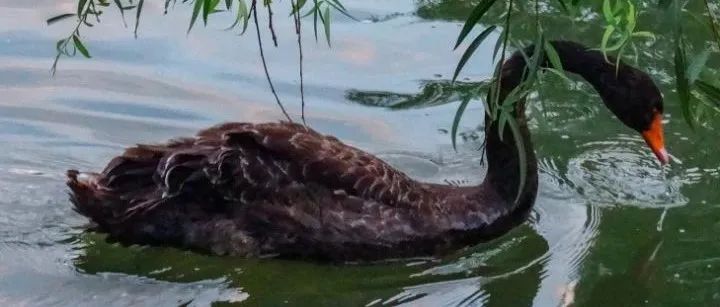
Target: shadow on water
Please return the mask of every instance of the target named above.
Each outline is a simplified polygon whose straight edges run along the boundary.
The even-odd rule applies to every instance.
[[[421,258],[366,264],[337,264],[315,263],[311,261],[268,259],[246,259],[230,257],[217,257],[162,247],[122,246],[105,242],[103,235],[88,233],[78,234],[75,246],[76,257],[71,262],[81,273],[106,278],[107,272],[120,273],[138,277],[138,281],[157,284],[164,283],[190,285],[196,289],[209,288],[222,296],[217,297],[218,302],[244,302],[251,305],[264,304],[274,305],[285,304],[308,306],[329,306],[341,302],[354,306],[379,304],[392,305],[407,303],[429,305],[471,304],[479,299],[491,306],[505,306],[509,303],[527,305],[531,303],[541,278],[541,263],[547,250],[545,240],[526,227],[513,231],[519,234],[513,238],[480,245],[442,259]],[[506,253],[511,253],[514,257],[501,257]],[[517,296],[519,288],[524,295]]]

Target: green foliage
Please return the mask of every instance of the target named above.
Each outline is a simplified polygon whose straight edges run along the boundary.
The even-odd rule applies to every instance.
[[[715,96],[707,94],[719,89],[715,85],[717,80],[708,80],[706,63],[714,53],[707,48],[695,53],[689,53],[690,47],[684,38],[684,27],[693,18],[687,18],[688,13],[683,9],[687,2],[682,0],[645,1],[641,0],[605,0],[601,1],[557,0],[546,2],[557,6],[559,11],[573,19],[576,12],[591,10],[601,16],[605,24],[603,34],[598,36],[600,50],[607,56],[612,53],[618,61],[628,56],[627,51],[634,50],[633,59],[638,60],[636,44],[639,39],[655,41],[655,36],[652,32],[639,30],[638,17],[642,10],[654,9],[667,11],[673,29],[675,77],[676,89],[684,118],[691,125],[701,120],[697,108],[704,103],[698,96],[708,99]],[[515,38],[510,32],[513,27],[526,27],[531,26],[521,14],[532,15],[533,11],[523,11],[524,7],[530,7],[532,3],[515,3],[515,13],[512,8],[512,1],[480,0],[473,5],[454,45],[457,50],[479,24],[485,24],[484,28],[464,50],[453,76],[454,81],[479,46],[494,32],[501,31],[493,53],[493,60],[512,46],[520,50],[528,41]],[[60,57],[72,57],[78,53],[87,58],[91,57],[90,52],[83,40],[81,29],[99,23],[104,9],[114,4],[125,22],[126,11],[135,10],[134,34],[137,34],[145,0],[88,0],[78,0],[75,12],[58,15],[47,20],[48,25],[75,17],[76,26],[67,37],[59,40],[56,45],[57,54],[51,70],[54,74]],[[277,45],[272,20],[272,6],[278,1],[266,0],[165,0],[165,12],[179,2],[193,6],[187,31],[190,32],[200,17],[206,26],[214,13],[234,11],[236,17],[228,30],[239,28],[244,34],[255,11],[260,8],[267,10],[270,16],[269,27],[275,45]],[[339,0],[291,0],[292,16],[297,15],[296,32],[300,35],[300,17],[312,18],[314,35],[317,41],[322,31],[327,44],[331,45],[331,11],[337,11],[352,18]],[[706,25],[711,38],[720,48],[720,35],[712,6],[708,0],[704,0],[707,18]],[[553,66],[542,70],[562,75],[562,65],[555,51],[550,44],[543,44],[543,55]],[[538,2],[534,1],[537,36],[543,35]],[[492,109],[497,105],[495,90],[487,102]],[[502,7],[498,2],[505,4],[505,10],[497,11]],[[703,18],[692,16],[697,22]],[[493,19],[504,14],[501,20]],[[498,117],[495,109],[493,117]],[[424,10],[420,9],[418,13],[423,14]]]
[[[602,11],[606,25],[602,38],[600,48],[605,56],[606,61],[608,61],[607,56],[608,52],[617,52],[616,62],[615,65],[619,68],[619,62],[622,58],[627,46],[631,46],[635,49],[633,38],[642,38],[655,39],[654,33],[646,31],[636,31],[637,21],[637,13],[635,4],[630,0],[603,0]]]
[[[520,138],[517,127],[513,128],[515,117],[511,114],[515,109],[513,104],[523,100],[525,96],[534,90],[541,78],[537,78],[538,72],[547,71],[567,79],[562,71],[562,63],[557,53],[544,37],[539,1],[517,4],[523,8],[513,10],[513,0],[506,1],[504,13],[493,11],[499,1],[491,0],[484,0],[478,2],[466,19],[465,23],[458,36],[455,47],[457,49],[478,24],[483,24],[486,29],[478,35],[476,40],[481,42],[486,38],[488,30],[493,31],[497,28],[502,28],[502,33],[495,43],[494,60],[500,50],[500,60],[497,65],[493,79],[494,85],[488,89],[487,109],[490,121],[498,121],[500,137],[504,135],[505,127],[509,125],[516,141]],[[612,53],[615,57],[615,66],[619,68],[619,62],[628,57],[627,51],[633,50],[632,60],[637,64],[639,56],[635,44],[640,40],[654,42],[656,37],[652,32],[639,30],[638,17],[638,8],[663,10],[672,17],[669,21],[673,30],[675,85],[683,116],[691,127],[696,126],[701,119],[704,110],[712,110],[720,115],[720,89],[714,85],[720,82],[705,79],[711,74],[703,74],[707,69],[706,65],[713,52],[708,47],[695,54],[688,53],[692,48],[685,39],[684,26],[689,21],[683,8],[686,2],[681,0],[668,0],[650,3],[642,0],[604,0],[602,1],[558,0],[553,3],[559,6],[561,12],[577,22],[581,20],[572,16],[578,12],[596,12],[605,24],[603,33],[599,37],[599,47],[608,62]],[[537,47],[532,55],[523,54],[527,64],[527,69],[520,84],[499,102],[499,88],[502,81],[499,77],[506,50],[511,47],[521,51],[531,42]],[[515,27],[529,27],[528,18],[532,12],[526,11],[524,16],[516,17],[518,12],[534,4],[535,30],[535,37],[532,41],[514,38],[511,30]],[[714,36],[715,42],[720,48],[720,39],[711,5],[705,0],[708,32]],[[459,61],[453,79],[457,77],[478,46],[474,41],[466,49]],[[458,122],[467,106],[467,102],[462,100],[454,120]],[[523,150],[519,150],[520,160],[525,159]],[[541,67],[545,60],[552,68]],[[455,140],[457,131],[452,131],[451,139]],[[502,21],[492,16],[504,16]],[[522,33],[533,33],[525,29]],[[523,176],[523,170],[519,170]]]
[[[706,63],[716,49],[706,48],[694,54],[687,53],[691,46],[685,39],[684,27],[691,20],[701,20],[701,18],[690,19],[684,8],[687,2],[682,0],[645,1],[641,0],[606,0],[601,1],[559,0],[545,4],[554,3],[559,7],[559,11],[571,18],[579,11],[596,12],[605,24],[603,33],[599,37],[599,48],[609,61],[609,54],[615,55],[617,67],[620,60],[629,57],[637,63],[639,57],[635,44],[640,40],[655,42],[655,35],[649,31],[638,30],[642,25],[638,24],[639,9],[644,10],[656,9],[665,11],[671,17],[668,21],[673,29],[674,45],[673,61],[677,94],[683,116],[689,125],[693,126],[702,121],[698,108],[702,108],[706,101],[695,97],[702,97],[711,103],[707,105],[716,112],[718,102],[714,100],[720,91],[714,84],[720,83],[715,80],[705,80],[710,74],[703,74],[707,69]],[[496,11],[491,12],[498,1],[492,0],[484,0],[477,3],[472,11],[467,17],[465,23],[458,36],[456,49],[478,24],[484,24],[486,28],[501,27],[502,33],[495,45],[494,60],[499,50],[506,50],[510,45],[521,50],[526,44],[514,38],[510,32],[513,27],[528,27],[527,16],[507,18],[515,13],[512,9],[512,1],[507,1],[504,21],[492,17],[501,14]],[[707,19],[704,24],[711,35],[708,39],[715,42],[716,48],[720,48],[720,36],[712,7],[708,1],[704,1]],[[553,67],[540,69],[556,74],[562,74],[562,67],[557,54],[550,44],[543,44],[543,55]],[[465,51],[456,68],[455,79],[477,47],[472,43]],[[537,0],[534,4],[536,22],[537,36],[543,36],[541,15]],[[518,88],[529,88],[536,79],[531,76],[537,67],[529,66],[530,73]],[[498,102],[491,98],[497,97],[497,91],[490,90],[490,109],[497,109]],[[493,110],[491,119],[498,120],[498,112]],[[631,56],[626,53],[630,50],[636,51]],[[484,32],[477,36],[483,41]],[[512,94],[506,98],[517,100]],[[527,90],[515,92],[526,94]],[[524,8],[517,8],[521,13]],[[528,2],[525,7],[532,6]],[[531,11],[524,11],[529,15]]]
[[[499,120],[502,132],[512,119],[513,106],[536,88],[539,72],[549,72],[567,79],[557,52],[545,37],[543,26],[549,19],[541,19],[542,14],[564,14],[575,22],[585,22],[576,16],[579,12],[598,14],[604,24],[604,31],[597,36],[598,47],[609,61],[611,53],[618,61],[630,58],[637,63],[639,57],[635,44],[639,42],[656,42],[655,34],[641,29],[644,25],[639,22],[642,12],[653,9],[665,11],[669,17],[666,23],[671,24],[674,49],[672,57],[676,95],[684,117],[691,127],[703,122],[704,109],[719,114],[720,82],[716,74],[709,73],[706,63],[715,55],[714,49],[705,47],[696,52],[686,38],[685,31],[691,21],[703,24],[707,29],[709,41],[720,47],[720,39],[713,9],[718,10],[708,0],[703,1],[707,19],[696,16],[684,9],[689,2],[682,0],[609,0],[597,1],[567,0],[545,1],[546,6],[555,6],[556,11],[545,9],[540,11],[539,1],[516,3],[512,1],[480,0],[463,6],[471,9],[453,47],[465,49],[451,78],[454,82],[477,49],[492,33],[500,32],[493,53],[493,60],[499,59],[493,78],[468,96],[459,97],[460,104],[453,122],[453,127],[457,127],[467,106],[481,96],[488,97],[484,102],[491,120]],[[273,25],[272,8],[276,1],[268,0],[181,0],[183,4],[191,5],[192,9],[187,31],[190,32],[200,17],[206,26],[214,13],[233,12],[236,17],[228,30],[239,29],[244,34],[251,21],[256,25],[259,46],[262,55],[262,41],[256,16],[258,8],[266,10],[269,17],[268,31],[272,34],[274,46],[278,46]],[[103,10],[112,4],[108,0],[78,0],[76,12],[57,15],[47,20],[48,25],[75,17],[77,25],[68,37],[58,40],[56,46],[57,54],[52,70],[54,74],[59,59],[64,56],[72,57],[78,53],[89,58],[91,53],[82,39],[81,29],[99,23]],[[290,2],[299,46],[301,93],[303,93],[301,29],[300,18],[312,18],[313,32],[316,42],[322,34],[327,44],[331,45],[331,11],[337,11],[352,18],[339,0],[298,0]],[[506,96],[504,102],[499,101],[501,65],[509,49],[522,50],[530,44],[541,46],[529,55],[524,55],[528,68],[520,85]],[[112,0],[124,20],[126,11],[135,10],[134,32],[137,36],[144,0]],[[391,103],[390,108],[419,107],[418,101],[428,101],[411,97],[395,97],[396,102]],[[467,46],[462,45],[479,25],[483,28]],[[165,11],[174,6],[177,0],[165,0]],[[535,37],[527,38],[528,27],[535,27]],[[435,7],[442,6],[443,2],[427,1],[428,5]],[[515,36],[512,29],[518,27],[523,30],[519,36]],[[451,138],[455,144],[457,129],[452,129]],[[347,98],[363,100],[372,97],[353,97],[351,93]],[[451,83],[442,86],[467,86],[460,83]],[[271,78],[266,68],[269,83],[274,94]],[[422,7],[418,11],[419,15],[426,14]],[[300,94],[303,100],[303,119],[304,115],[304,94]],[[534,17],[534,22],[528,22],[529,17]],[[277,103],[284,110],[278,98]]]
[[[676,42],[676,46],[674,59],[676,80],[676,90],[681,103],[683,116],[691,127],[693,126],[692,115],[692,111],[690,108],[690,97],[689,82],[686,75],[686,65],[687,61],[684,47],[682,44],[682,39],[678,37],[678,42]]]
[[[553,71],[554,71],[564,76],[564,74],[562,64],[559,55],[553,46],[549,42],[545,41],[543,45],[544,51],[549,61],[554,68]]]
[[[604,31],[599,37],[599,48],[606,56],[613,53],[618,61],[626,57],[627,50],[638,50],[635,46],[638,39],[655,41],[655,36],[652,32],[639,30],[638,20],[639,10],[647,10],[654,6],[658,9],[667,11],[674,30],[675,53],[673,57],[675,67],[675,83],[684,118],[691,125],[700,119],[696,109],[703,102],[694,98],[699,95],[708,99],[708,91],[717,90],[714,80],[707,80],[703,71],[707,69],[705,64],[713,54],[709,48],[693,54],[688,53],[689,48],[683,37],[684,25],[687,21],[683,8],[686,2],[681,0],[642,1],[638,0],[605,0],[601,2],[574,0],[557,0],[549,2],[557,6],[561,12],[572,18],[579,11],[589,8],[600,15],[605,24]],[[510,29],[525,20],[511,9],[512,1],[479,0],[468,15],[455,43],[455,48],[459,48],[476,27],[489,18],[498,15],[499,2],[505,4],[504,18],[487,25],[464,50],[453,76],[454,81],[478,47],[492,33],[500,29],[501,34],[496,43],[493,59],[510,47],[523,48],[524,42],[511,36]],[[236,18],[228,29],[239,28],[244,34],[256,9],[263,8],[270,14],[269,28],[276,46],[276,42],[272,19],[272,6],[278,1],[266,0],[182,0],[181,3],[191,5],[192,9],[187,31],[190,32],[200,16],[205,26],[214,13],[235,11]],[[76,17],[76,28],[66,37],[56,43],[57,55],[51,71],[55,73],[58,60],[65,56],[71,57],[79,53],[85,57],[91,57],[90,52],[82,38],[81,29],[99,23],[103,10],[111,5],[110,0],[78,0],[75,12],[61,14],[46,20],[50,24]],[[322,31],[327,44],[331,45],[331,11],[335,10],[352,18],[339,0],[301,0],[291,2],[292,8],[291,16],[311,17],[313,21],[313,33],[317,41]],[[114,7],[120,12],[124,23],[126,11],[135,10],[134,32],[136,36],[140,23],[144,0],[113,0]],[[556,74],[562,74],[562,65],[555,51],[550,44],[543,44],[544,55],[554,68],[542,69]],[[716,44],[720,45],[720,38],[711,4],[706,0],[704,4],[707,11],[707,26]],[[537,35],[542,35],[542,23],[536,0],[535,3]],[[177,0],[165,0],[165,10],[175,6]],[[496,90],[487,103],[493,108],[496,104]],[[515,5],[515,9],[522,13],[521,3]],[[296,24],[296,33],[301,29],[299,20]],[[633,56],[636,62],[638,57],[636,52]],[[515,13],[516,18],[508,18]],[[531,10],[524,14],[532,14]]]
[[[457,151],[457,137],[459,125],[466,108],[471,101],[471,97],[467,97],[462,100],[458,108],[454,117],[451,129],[451,137],[453,149]]]
[[[479,3],[471,13],[464,25],[459,35],[456,43],[454,48],[457,48],[480,20],[484,15],[492,6],[497,0],[484,0]]]
[[[212,14],[232,11],[233,6],[237,6],[235,22],[228,29],[233,29],[241,24],[244,33],[252,16],[252,10],[257,9],[258,0],[183,0],[182,3],[192,4],[192,11],[187,32],[189,33],[197,22],[198,17],[202,16],[203,24],[207,25]],[[89,22],[88,16],[94,17],[99,24],[103,9],[111,5],[107,0],[78,0],[76,13],[65,13],[49,18],[46,23],[50,24],[73,17],[77,17],[77,27],[69,37],[70,39],[73,35],[80,37],[79,30],[83,25],[91,27],[95,24]],[[335,10],[353,19],[339,0],[312,0],[313,6],[301,15],[302,17],[313,16],[314,22],[314,32],[317,40],[318,30],[318,23],[321,22],[328,45],[330,41],[330,30],[331,10]],[[112,0],[125,22],[125,11],[135,10],[135,21],[134,32],[136,36],[141,18],[144,0]],[[299,12],[306,8],[307,0],[300,0],[292,4],[292,14]],[[262,0],[260,5],[270,11],[274,2],[271,0]],[[175,4],[178,0],[165,0],[165,12]],[[59,55],[70,56],[75,52],[58,52]]]
[[[271,0],[243,0],[182,0],[183,4],[192,4],[192,12],[187,31],[188,35],[197,21],[198,17],[202,16],[203,25],[207,25],[212,14],[232,11],[234,4],[237,8],[235,21],[226,29],[231,30],[241,25],[241,34],[245,33],[251,20],[253,20],[256,28],[258,46],[268,83],[278,105],[286,117],[288,121],[292,121],[281,102],[274,88],[265,60],[257,12],[258,8],[264,8],[269,15],[268,27],[275,47],[278,46],[273,20],[272,6],[275,3]],[[58,41],[56,45],[57,53],[51,69],[52,75],[56,72],[59,59],[64,56],[73,57],[78,52],[87,58],[92,57],[81,39],[80,30],[82,26],[93,27],[94,23],[90,22],[90,17],[94,17],[96,23],[100,23],[103,9],[110,6],[109,0],[78,0],[77,13],[65,13],[52,17],[47,20],[48,25],[76,16],[76,26],[69,36]],[[307,0],[290,1],[291,9],[291,15],[294,21],[294,31],[298,38],[300,86],[302,105],[302,120],[305,121],[304,110],[304,87],[302,66],[301,17],[313,16],[313,29],[316,40],[318,39],[318,23],[321,21],[328,47],[331,43],[330,32],[331,10],[337,11],[353,19],[339,0],[312,0],[313,6],[303,13]],[[112,0],[119,11],[125,25],[125,11],[135,10],[134,36],[137,38],[144,1],[140,0],[135,4],[133,0]],[[176,5],[177,0],[165,0],[164,8],[167,15],[169,7]]]
[[[676,88],[683,116],[690,127],[694,127],[701,119],[702,101],[694,98],[699,93],[705,94],[708,98],[713,99],[711,93],[719,90],[709,82],[700,80],[700,78],[710,55],[711,51],[707,49],[689,58],[687,51],[689,47],[684,35],[683,10],[683,3],[679,0],[674,0],[667,4],[666,10],[671,10],[672,18],[669,18],[673,24],[673,33],[675,49],[674,59]],[[707,13],[709,17],[709,28],[717,37],[714,16],[710,7],[706,4]],[[718,111],[716,107],[714,111]]]
[[[454,72],[452,80],[455,81],[458,75],[469,59],[475,51],[480,44],[484,41],[487,36],[495,30],[496,26],[492,25],[484,30],[476,37],[463,54]],[[459,38],[457,47],[458,47],[461,42]]]

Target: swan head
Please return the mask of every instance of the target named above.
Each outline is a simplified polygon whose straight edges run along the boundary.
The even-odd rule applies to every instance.
[[[625,125],[640,133],[661,164],[668,164],[670,156],[665,148],[663,130],[663,96],[651,77],[646,73],[622,62],[610,56],[606,57],[602,52],[571,41],[551,41],[562,62],[563,69],[581,76],[593,86],[611,112]],[[505,63],[503,70],[507,70],[507,75],[503,77],[516,82],[508,82],[504,84],[518,84],[526,65],[523,55],[518,52]],[[533,54],[535,46],[530,46],[525,50],[525,54]],[[542,65],[549,66],[549,61],[544,61]]]
[[[617,118],[627,126],[640,133],[645,141],[662,165],[669,163],[669,155],[665,147],[663,129],[663,97],[659,89],[648,74],[628,65],[621,64],[619,70],[615,72],[614,65],[610,75],[601,76],[600,84],[596,85],[605,104]]]

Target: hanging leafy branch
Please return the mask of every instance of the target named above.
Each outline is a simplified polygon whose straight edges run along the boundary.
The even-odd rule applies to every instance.
[[[540,56],[546,59],[553,67],[533,67],[539,63],[526,55],[528,70],[523,82],[511,93],[507,95],[505,104],[498,104],[500,66],[504,59],[505,50],[511,45],[518,50],[523,50],[523,45],[512,38],[510,30],[515,25],[511,17],[513,1],[481,0],[476,4],[459,33],[455,48],[459,48],[475,27],[481,24],[484,16],[499,2],[505,2],[507,6],[503,20],[492,22],[486,26],[466,48],[458,63],[453,76],[455,80],[481,43],[493,32],[501,29],[501,34],[496,40],[493,61],[500,50],[501,57],[492,80],[496,86],[490,87],[485,103],[491,120],[501,120],[501,128],[508,117],[502,113],[508,102],[528,93],[539,79],[534,76],[537,71],[547,71],[564,77],[561,64],[556,52],[543,37],[538,1],[535,1],[536,26],[538,30],[534,44],[543,47]],[[683,30],[683,7],[687,1],[679,0],[659,0],[653,4],[672,15],[671,21],[673,29],[674,59],[676,88],[683,116],[690,126],[694,126],[700,119],[701,110],[709,108],[720,114],[720,89],[717,85],[720,80],[708,80],[703,72],[707,70],[706,63],[712,51],[706,49],[697,54],[689,56],[687,52],[688,47]],[[627,52],[630,48],[633,52],[629,57],[637,63],[639,55],[635,44],[638,39],[655,41],[656,37],[651,31],[638,31],[638,5],[648,7],[648,1],[632,0],[603,0],[600,7],[595,7],[596,1],[570,0],[555,0],[562,12],[572,17],[584,4],[594,10],[599,9],[599,13],[605,24],[604,31],[599,39],[599,48],[608,60],[611,53],[616,57],[616,67],[621,59],[628,57]],[[711,38],[720,49],[720,35],[711,3],[704,1]],[[468,102],[462,101],[458,109],[453,126],[457,125]],[[455,139],[455,132],[450,136]]]
[[[273,10],[274,0],[181,0],[182,4],[192,5],[192,11],[187,31],[188,35],[197,22],[198,18],[202,17],[203,26],[207,26],[212,14],[235,11],[236,19],[226,30],[241,29],[241,35],[245,33],[251,21],[255,26],[258,45],[260,56],[270,89],[279,107],[288,121],[293,122],[276,93],[264,54],[264,49],[258,16],[258,10],[263,9],[267,14],[267,29],[271,36],[274,46],[278,47],[277,35],[273,20]],[[299,65],[301,104],[302,108],[301,115],[303,123],[305,122],[305,110],[304,87],[301,19],[309,16],[313,17],[313,30],[316,41],[318,40],[318,29],[320,25],[329,47],[330,43],[330,28],[331,12],[336,11],[353,18],[339,0],[290,0],[291,14],[293,21],[293,29],[296,36],[299,56]],[[74,57],[78,52],[87,58],[91,56],[82,39],[81,30],[85,27],[92,27],[101,22],[100,17],[105,9],[112,5],[109,0],[77,0],[77,10],[73,13],[64,13],[48,19],[46,23],[51,24],[61,21],[74,18],[76,23],[69,36],[59,40],[56,44],[57,54],[50,70],[53,75],[57,72],[58,62],[63,57]],[[119,10],[123,23],[127,27],[126,14],[130,11],[135,10],[135,18],[133,34],[137,38],[141,18],[144,0],[113,0],[114,7]],[[164,7],[165,14],[177,4],[178,0],[165,0]]]
[[[603,33],[598,38],[598,48],[607,56],[613,54],[619,60],[629,57],[637,62],[638,54],[635,44],[639,40],[657,40],[652,32],[638,30],[638,8],[647,9],[653,5],[669,14],[673,30],[675,84],[683,116],[689,124],[694,126],[705,109],[715,110],[719,114],[720,80],[709,72],[705,64],[714,52],[705,48],[700,52],[693,54],[684,34],[683,16],[690,13],[683,10],[686,0],[605,0],[601,2],[584,0],[557,0],[545,2],[549,5],[557,5],[560,10],[572,18],[578,12],[590,10],[597,12],[605,24]],[[259,9],[267,13],[267,25],[263,25],[272,37],[273,45],[277,45],[277,35],[273,20],[273,6],[275,2],[271,0],[165,0],[165,14],[179,2],[192,6],[191,15],[187,31],[190,32],[200,18],[205,26],[215,13],[232,12],[237,16],[228,30],[238,29],[244,34],[251,21],[255,25],[260,55],[269,85],[279,106],[290,120],[274,90],[263,52],[260,21],[256,18]],[[137,36],[144,0],[77,0],[77,12],[62,14],[48,19],[48,24],[74,18],[75,26],[68,36],[56,43],[57,54],[51,70],[55,74],[59,60],[63,57],[73,57],[78,53],[87,58],[91,57],[90,51],[83,41],[82,30],[101,22],[102,11],[112,6],[120,12],[124,25],[126,16],[134,10],[135,19],[133,33]],[[454,81],[477,49],[492,33],[500,32],[493,53],[493,61],[499,56],[501,64],[508,48],[523,49],[523,43],[512,36],[510,30],[518,19],[523,22],[522,18],[513,18],[513,7],[518,8],[524,4],[507,0],[480,0],[469,15],[457,38],[455,48],[459,48],[473,30],[500,1],[506,4],[502,19],[488,25],[468,44],[453,74]],[[331,45],[331,11],[336,11],[351,17],[339,0],[290,0],[291,11],[298,49],[302,118],[304,123],[305,112],[302,37],[302,19],[311,18],[313,22],[313,33],[317,42],[322,31],[326,44]],[[551,44],[547,44],[543,34],[539,0],[534,0],[536,30],[535,45],[543,47],[539,55],[550,63],[552,67],[529,67],[523,82],[514,93],[510,93],[506,99],[518,99],[514,96],[529,93],[538,79],[534,75],[538,72],[549,72],[564,77],[561,62]],[[484,103],[493,120],[507,117],[498,102],[499,92],[499,65],[495,71],[492,85],[483,90],[490,92]],[[704,0],[708,32],[716,45],[720,48],[720,37],[716,17],[717,4]],[[464,111],[470,102],[463,99],[452,126],[457,127]],[[531,55],[526,55],[526,63],[540,63]],[[634,51],[631,55],[626,54],[629,50]],[[452,133],[454,143],[456,133]]]
[[[302,26],[300,12],[300,8],[295,0],[291,0],[292,9],[293,23],[295,27],[295,31],[297,39],[298,52],[299,62],[298,60],[299,70],[300,87],[301,99],[301,119],[304,125],[306,125],[305,114],[304,84],[303,65],[303,57],[302,34]]]
[[[483,18],[498,2],[506,2],[504,18],[485,27],[466,48],[459,61],[453,75],[454,81],[482,42],[500,27],[502,31],[495,44],[494,61],[499,51],[500,58],[495,69],[484,103],[486,112],[490,121],[485,125],[497,125],[499,137],[503,138],[506,127],[510,129],[518,147],[520,183],[517,191],[522,191],[527,169],[523,169],[526,154],[523,148],[523,141],[513,114],[518,109],[514,106],[536,88],[540,71],[548,71],[567,79],[562,71],[562,64],[556,51],[550,43],[545,39],[540,18],[540,8],[538,0],[534,2],[536,30],[533,55],[524,54],[524,46],[512,38],[514,1],[482,0],[476,4],[459,33],[455,48],[459,48],[476,26],[480,25]],[[681,18],[683,0],[661,0],[658,4],[662,9],[671,11],[676,15],[673,19],[675,52],[674,60],[676,87],[683,115],[689,125],[693,126],[698,119],[699,111],[704,105],[712,107],[720,114],[720,89],[710,82],[700,78],[711,51],[704,51],[688,60]],[[615,53],[616,59],[614,65],[619,68],[619,61],[626,56],[626,52],[629,46],[634,52],[633,59],[637,63],[639,57],[634,41],[638,39],[655,40],[655,35],[649,31],[637,31],[637,1],[625,0],[603,0],[601,8],[605,29],[600,39],[600,49],[608,62],[610,58],[608,54]],[[521,52],[525,60],[526,68],[519,85],[509,92],[500,96],[502,66],[505,60],[506,50],[511,45]],[[456,112],[451,131],[453,147],[456,143],[457,128],[464,112],[471,100],[462,100]],[[556,0],[564,13],[571,15],[578,11],[582,0]],[[706,0],[706,6],[710,29],[720,48],[720,40],[711,8]]]
[[[681,108],[683,116],[690,127],[694,127],[699,120],[703,110],[707,106],[719,113],[720,113],[718,106],[719,100],[713,100],[717,97],[715,94],[720,91],[713,83],[718,83],[717,81],[701,80],[700,76],[707,66],[705,66],[710,54],[710,50],[705,50],[688,58],[687,50],[689,49],[685,38],[683,21],[683,11],[684,1],[678,0],[668,0],[669,3],[665,9],[671,10],[672,14],[671,22],[673,23],[673,37],[675,49],[674,56],[675,80],[677,93],[681,104]],[[720,47],[720,42],[718,36],[713,13],[711,8],[707,2],[705,2],[708,16],[710,33],[714,33],[718,49]],[[704,96],[711,99],[714,103],[708,105],[705,99],[697,99],[698,96]]]
[[[634,52],[634,60],[637,64],[638,57],[637,48],[634,43],[634,38],[645,38],[655,40],[655,35],[648,31],[636,31],[637,21],[637,12],[635,4],[630,0],[612,1],[614,0],[603,0],[602,11],[605,23],[606,23],[600,46],[600,49],[603,53],[607,62],[608,60],[608,52],[617,52],[615,67],[619,69],[619,63],[623,56],[627,46],[631,46]]]

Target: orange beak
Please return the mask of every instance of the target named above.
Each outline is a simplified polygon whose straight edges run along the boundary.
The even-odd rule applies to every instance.
[[[663,131],[662,116],[659,112],[656,112],[653,119],[649,129],[642,132],[642,135],[646,142],[662,165],[668,164],[669,160],[669,154],[665,148]]]

